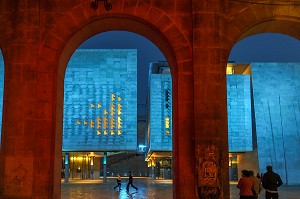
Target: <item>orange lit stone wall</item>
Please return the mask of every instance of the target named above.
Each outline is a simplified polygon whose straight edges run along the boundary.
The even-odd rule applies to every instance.
[[[63,94],[63,83],[65,70],[70,57],[79,45],[92,36],[108,30],[124,30],[134,32],[144,36],[156,44],[164,54],[171,67],[173,81],[173,128],[174,186],[173,198],[229,198],[226,86],[225,68],[231,48],[238,40],[253,34],[267,32],[278,32],[300,38],[300,10],[298,6],[274,0],[266,1],[271,3],[259,4],[255,1],[213,0],[111,0],[112,10],[106,11],[103,6],[103,2],[99,2],[99,7],[95,10],[90,7],[92,0],[21,0],[0,0],[0,46],[3,53],[5,67],[4,100],[0,168],[0,198],[60,198],[60,191]],[[278,4],[289,4],[283,6]]]

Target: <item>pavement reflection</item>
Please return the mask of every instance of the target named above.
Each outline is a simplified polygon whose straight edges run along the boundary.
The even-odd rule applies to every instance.
[[[75,180],[70,179],[68,183],[61,182],[61,198],[64,199],[129,199],[133,198],[138,199],[173,199],[173,186],[171,180],[151,180],[148,178],[142,178],[134,177],[134,185],[138,187],[138,191],[131,187],[128,193],[126,190],[127,180],[123,177],[121,185],[122,190],[115,189],[114,191],[114,186],[116,186],[116,178],[108,178],[107,182],[103,184],[102,179],[86,180],[79,179]],[[285,199],[300,199],[300,185],[296,186],[283,186],[279,188],[279,192],[280,198]],[[236,187],[236,183],[230,183],[230,199],[239,199],[239,191]],[[264,191],[259,195],[259,199],[264,199],[265,195]]]

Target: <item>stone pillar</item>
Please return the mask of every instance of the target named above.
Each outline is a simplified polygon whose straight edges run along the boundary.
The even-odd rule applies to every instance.
[[[107,182],[107,169],[106,171],[107,167],[106,163],[107,157],[107,152],[104,152],[103,161],[103,182]]]
[[[72,180],[74,178],[75,166],[75,156],[73,153],[73,159],[72,157],[73,161],[72,159],[72,165],[71,169],[72,173],[71,172]]]
[[[81,179],[85,179],[85,156],[82,156],[82,161],[81,166],[82,164],[81,169]]]
[[[173,126],[173,144],[172,152],[173,162],[173,198],[196,198],[195,186],[195,168],[194,170],[195,163],[194,134],[194,112],[193,103],[194,99],[193,88],[193,83],[192,60],[184,60],[179,62],[178,63],[178,71],[172,73],[173,101],[173,105],[172,114],[174,119]],[[186,53],[189,54],[189,52],[181,52],[182,54]],[[186,49],[181,50],[186,51]]]
[[[64,182],[67,183],[68,183],[69,179],[69,154],[67,153],[66,152],[64,162],[65,168],[64,175],[65,173],[64,177],[65,175]]]
[[[154,180],[155,178],[155,168],[153,164],[151,167],[151,179]]]
[[[193,34],[193,55],[194,77],[194,99],[195,141],[195,159],[197,198],[229,198],[228,155],[227,111],[226,78],[226,66],[227,60],[222,60],[222,49],[220,37],[223,20],[221,16],[220,10],[222,10],[222,1],[199,1],[193,0],[193,17],[194,21]]]
[[[56,97],[55,95],[54,72],[53,66],[45,67],[40,61],[41,56],[45,57],[49,56],[50,52],[40,55],[40,51],[41,34],[39,29],[41,25],[40,18],[40,1],[33,1],[25,0],[21,2],[17,1],[1,1],[1,16],[2,26],[9,31],[5,36],[1,35],[1,48],[5,62],[4,97],[2,123],[0,172],[0,198],[60,198],[61,156],[61,137],[56,137],[55,131],[56,121],[55,103]]]
[[[101,178],[101,157],[99,157],[99,178]]]
[[[90,178],[93,179],[94,179],[94,162],[95,158],[96,157],[92,156],[90,158]]]

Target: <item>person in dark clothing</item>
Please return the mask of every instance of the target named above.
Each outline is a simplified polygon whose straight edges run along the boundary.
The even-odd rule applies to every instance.
[[[114,188],[115,190],[118,186],[119,188],[119,192],[121,189],[121,177],[122,176],[118,175],[117,180],[117,184]]]
[[[272,167],[273,166],[268,166],[266,167],[267,171],[263,176],[262,183],[263,188],[266,190],[266,196],[265,194],[266,199],[278,199],[279,197],[278,193],[278,189],[277,188],[281,186],[283,183],[280,177],[277,173],[273,172]]]
[[[138,191],[138,188],[133,185],[133,177],[131,173],[131,171],[129,171],[129,176],[128,183],[126,189],[128,193],[129,191],[129,185],[130,185],[137,190],[135,191]]]
[[[259,173],[257,173],[256,177],[259,179],[261,179],[261,177]]]

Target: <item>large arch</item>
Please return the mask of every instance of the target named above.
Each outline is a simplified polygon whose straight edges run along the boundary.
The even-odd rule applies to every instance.
[[[285,6],[263,5],[256,4],[254,5],[248,5],[247,7],[241,6],[237,6],[235,11],[230,18],[229,15],[226,22],[225,32],[229,33],[231,34],[223,35],[222,45],[225,50],[225,60],[228,60],[229,55],[231,50],[236,43],[250,36],[263,33],[278,33],[290,36],[300,41],[300,24],[299,9],[295,10],[300,6],[289,7]],[[258,157],[259,161],[257,163],[259,171],[264,172],[266,164],[271,164],[272,161],[271,153],[267,155],[268,158],[260,156],[265,156],[266,149],[261,146],[265,143],[264,137],[259,138],[259,133],[263,132],[261,128],[258,130],[257,139],[257,148],[255,152]],[[276,155],[273,154],[272,156],[275,156],[274,168],[279,172],[284,180],[284,182],[288,184],[287,171],[283,171],[288,168],[285,161],[283,166],[278,166],[279,164],[276,160]],[[279,154],[284,153],[285,157],[285,148],[283,152],[277,149]],[[263,126],[260,122],[257,126]],[[269,163],[266,159],[271,159]],[[279,145],[282,143],[276,143]]]
[[[272,33],[280,33],[288,35],[293,37],[299,40],[300,38],[299,31],[300,33],[300,18],[299,5],[295,5],[291,2],[290,4],[286,3],[278,2],[270,3],[266,2],[264,3],[254,2],[228,1],[228,6],[226,10],[224,31],[221,35],[222,41],[222,47],[226,50],[225,61],[227,57],[228,58],[230,51],[235,44],[242,39],[255,34],[271,32]]]
[[[90,37],[105,31],[116,30],[125,30],[139,34],[147,38],[159,47],[165,56],[171,68],[173,79],[173,92],[175,97],[173,100],[175,105],[178,100],[176,97],[178,96],[178,78],[180,72],[179,66],[189,64],[191,57],[190,58],[185,50],[189,48],[187,42],[183,42],[184,38],[180,41],[179,46],[176,46],[179,37],[183,38],[177,28],[177,31],[173,30],[177,36],[167,39],[165,35],[159,30],[148,23],[137,18],[126,15],[112,15],[114,16],[100,18],[89,23],[74,32],[64,45],[59,58],[58,63],[56,79],[56,97],[56,124],[55,135],[56,139],[55,146],[54,179],[53,183],[54,189],[54,193],[60,193],[60,177],[59,173],[60,169],[61,155],[57,149],[61,149],[62,127],[62,114],[63,100],[64,92],[63,94],[64,75],[69,59],[80,44]],[[174,171],[175,171],[174,180],[174,195],[190,193],[192,198],[195,195],[194,191],[187,191],[186,189],[193,189],[193,186],[179,186],[179,177],[182,181],[181,167],[185,164],[179,164],[179,155],[181,160],[189,163],[193,162],[193,156],[185,156],[183,149],[187,146],[191,151],[193,145],[192,140],[183,142],[183,143],[190,142],[190,144],[182,146],[178,140],[181,139],[176,128],[179,122],[175,120],[173,134],[174,134],[173,143]],[[189,173],[186,177],[190,179],[194,172],[193,167],[184,170],[185,173]],[[177,105],[173,106],[174,119],[177,118],[180,111]],[[50,55],[49,60],[42,60],[45,62],[53,60]],[[183,160],[183,156],[187,157],[190,160]],[[53,34],[53,37],[60,37],[60,35]],[[185,190],[180,192],[175,188]],[[44,43],[49,43],[46,39]],[[48,48],[49,46],[44,47]]]
[[[179,17],[171,18],[176,3],[144,2],[137,3],[113,2],[114,10],[107,14],[100,5],[97,11],[90,8],[90,1],[72,1],[63,3],[42,1],[34,3],[24,2],[20,4],[16,3],[7,3],[0,12],[1,16],[5,16],[6,28],[0,30],[0,44],[7,53],[9,67],[27,65],[23,68],[17,67],[17,72],[8,70],[12,75],[6,80],[11,83],[8,88],[19,88],[19,94],[11,92],[5,95],[7,102],[3,105],[9,110],[13,109],[12,113],[6,115],[7,121],[13,121],[17,119],[11,120],[13,113],[19,117],[26,116],[23,121],[12,130],[6,132],[4,136],[5,150],[1,155],[1,172],[7,174],[0,181],[0,187],[3,197],[20,197],[41,196],[51,198],[60,198],[60,183],[59,179],[61,155],[63,96],[63,82],[66,65],[71,55],[80,44],[90,36],[109,30],[127,30],[144,36],[156,44],[164,54],[172,68],[173,82],[173,112],[174,118],[173,131],[174,137],[179,138],[173,140],[175,173],[174,197],[195,197],[194,184],[194,152],[192,136],[193,132],[193,120],[188,120],[193,113],[190,108],[193,103],[192,46],[191,21],[183,20],[190,18],[191,1],[180,3],[181,9],[177,11]],[[30,107],[23,109],[13,108],[13,97],[17,97],[20,106],[28,94],[32,98],[36,97]],[[25,173],[19,173],[21,182],[17,186],[9,173],[14,172],[15,168],[23,168],[26,167]],[[177,128],[188,132],[179,136]],[[30,137],[26,137],[26,133],[30,131],[29,125],[32,129]],[[12,20],[16,8],[19,15]],[[20,75],[31,78],[19,80]],[[21,136],[9,132],[16,132],[18,129]],[[36,119],[29,118],[36,113]],[[32,127],[29,121],[36,121]],[[179,87],[178,82],[186,82]],[[30,152],[23,157],[24,151]],[[25,91],[32,87],[32,92]],[[185,97],[177,97],[183,93]],[[6,122],[7,130],[10,124]],[[8,12],[3,15],[2,10]],[[27,85],[25,81],[32,81]],[[183,88],[185,92],[180,92]],[[15,143],[19,143],[17,148]]]

